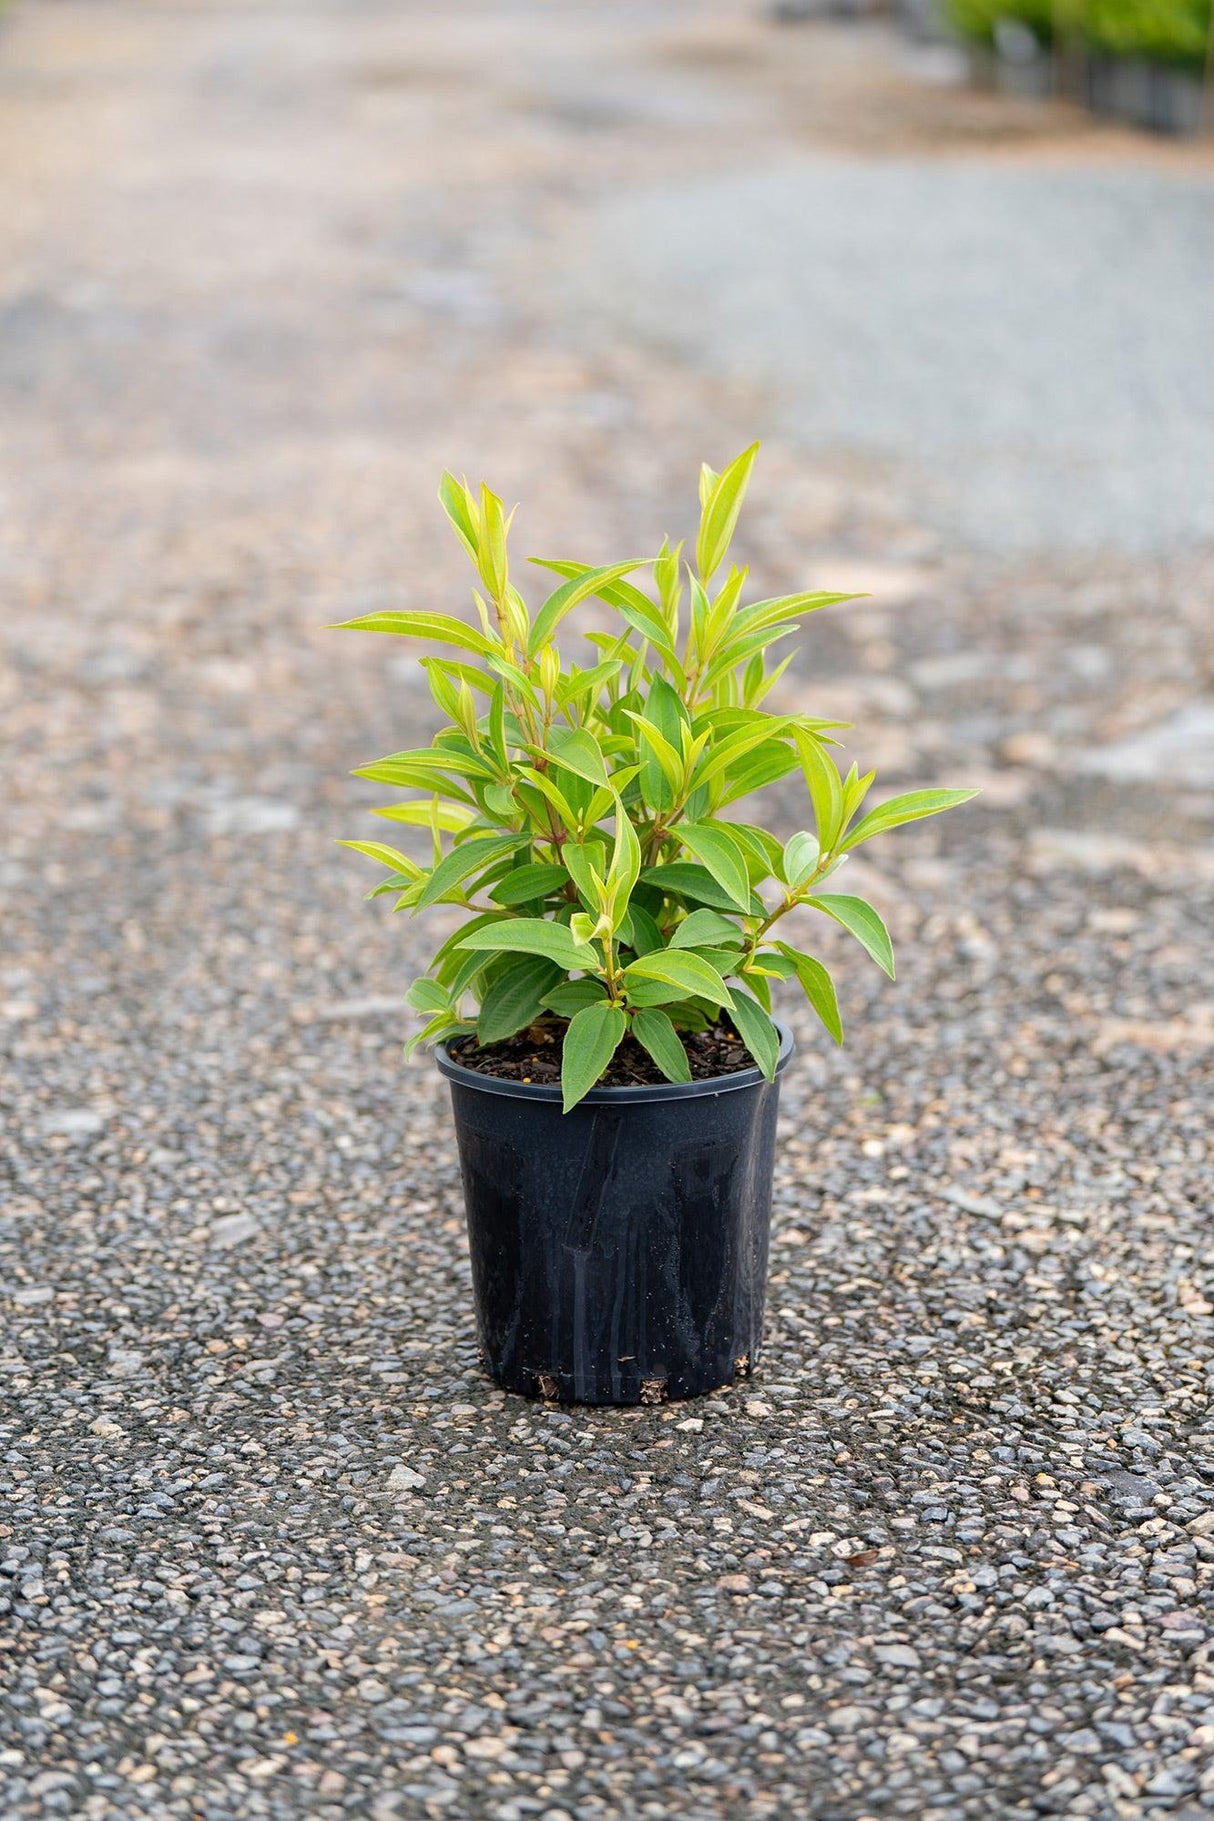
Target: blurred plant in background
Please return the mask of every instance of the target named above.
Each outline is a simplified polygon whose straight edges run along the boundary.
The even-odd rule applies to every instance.
[[[1005,24],[1027,28],[1040,46],[1073,45],[1120,57],[1144,59],[1202,74],[1207,62],[1211,11],[1210,0],[947,0],[948,17],[965,39],[980,45],[994,45],[1000,41],[1000,27]]]

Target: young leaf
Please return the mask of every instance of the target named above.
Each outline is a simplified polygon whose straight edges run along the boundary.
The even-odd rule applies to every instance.
[[[812,735],[796,730],[794,736],[817,824],[818,839],[823,852],[831,852],[841,830],[843,815],[843,789],[837,766],[824,745]]]
[[[648,1053],[668,1081],[688,1083],[692,1078],[686,1052],[668,1015],[658,1009],[644,1009],[636,1012],[632,1020],[632,1034]]]
[[[699,956],[688,951],[666,949],[640,957],[625,970],[625,982],[654,980],[678,987],[687,995],[702,997],[717,1005],[731,1008],[732,1002],[730,990],[716,969]]]
[[[346,622],[337,623],[329,629],[359,630],[422,638],[432,642],[449,644],[481,655],[491,655],[501,649],[480,633],[451,616],[430,613],[382,611],[362,616]]]
[[[833,980],[825,967],[813,957],[795,949],[780,941],[777,948],[794,964],[798,979],[810,1004],[818,1015],[825,1028],[838,1045],[843,1043],[843,1027]]]
[[[892,980],[895,976],[894,960],[891,941],[885,925],[876,910],[864,900],[855,896],[831,894],[809,897],[805,901],[809,906],[821,910],[852,933],[870,956]]]
[[[422,828],[431,828],[436,816],[439,829],[444,832],[460,833],[476,818],[474,808],[457,805],[442,805],[436,798],[377,808],[371,812],[384,819]],[[367,844],[345,842],[339,844],[356,847],[365,852]]]
[[[586,902],[597,907],[599,903],[599,890],[595,880],[603,881],[607,869],[605,844],[600,840],[590,840],[583,843],[572,841],[565,842],[561,850],[562,861],[579,892]]]
[[[554,726],[549,733],[548,748],[555,761],[578,776],[596,785],[607,783],[607,772],[602,752],[593,736],[584,729],[568,729]]]
[[[439,488],[439,499],[447,516],[474,565],[479,566],[479,532],[475,504],[466,484],[458,482],[451,473],[444,471]]]
[[[432,871],[418,900],[416,908],[421,910],[438,901],[467,879],[488,869],[494,862],[515,851],[520,843],[517,836],[494,838],[470,838],[454,848]]]
[[[774,1081],[780,1051],[779,1033],[767,1012],[745,991],[735,988],[733,993],[732,1016],[737,1029],[751,1055],[768,1081]]]
[[[392,868],[411,879],[421,877],[423,870],[416,862],[389,845],[377,842],[349,840],[339,840],[336,844],[349,848]]]
[[[428,1015],[450,1010],[451,996],[448,989],[437,981],[422,975],[412,982],[406,994],[406,1001],[413,1008]]]
[[[544,997],[558,982],[561,970],[558,963],[540,955],[526,955],[493,978],[482,1002],[477,1022],[478,1042],[486,1044],[504,1040],[532,1023],[542,1010]]]
[[[581,565],[563,565],[555,563],[545,565],[561,573],[568,569],[570,577],[548,597],[537,615],[529,636],[529,652],[534,656],[552,637],[553,632],[568,612],[582,601],[601,592],[620,579],[643,565],[641,559],[614,565],[586,569]],[[645,597],[638,592],[639,599],[644,603]]]
[[[622,1008],[600,1000],[577,1011],[569,1023],[563,1042],[561,1078],[563,1097],[563,1112],[568,1113],[595,1084],[608,1065],[626,1031],[627,1022]]]
[[[565,970],[584,969],[597,971],[601,962],[594,948],[577,943],[565,925],[544,919],[509,919],[493,921],[462,936],[455,946],[481,950],[517,952],[544,955],[555,961]]]
[[[759,445],[755,443],[732,461],[706,488],[697,547],[697,564],[701,581],[706,585],[722,562],[730,544]]]
[[[850,850],[876,835],[917,820],[934,815],[972,799],[979,793],[972,789],[934,789],[910,793],[890,799],[871,810],[848,834],[844,845]]]
[[[818,862],[820,851],[818,840],[812,833],[802,832],[793,835],[785,846],[783,854],[783,868],[785,881],[794,888],[804,883],[813,872]]]

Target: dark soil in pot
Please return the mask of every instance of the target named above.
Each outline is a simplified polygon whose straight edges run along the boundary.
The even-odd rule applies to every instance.
[[[545,1016],[510,1039],[482,1047],[472,1038],[453,1041],[449,1053],[466,1068],[502,1079],[550,1085],[559,1083],[566,1019]],[[699,1081],[756,1067],[753,1059],[738,1035],[721,1023],[701,1032],[681,1034],[692,1078]],[[663,1084],[665,1079],[651,1057],[634,1038],[627,1038],[617,1050],[602,1081],[602,1086],[619,1087]]]
[[[480,1072],[443,1045],[435,1054],[451,1085],[467,1212],[474,1291],[482,1356],[493,1379],[509,1390],[565,1401],[622,1405],[689,1397],[719,1388],[752,1371],[761,1344],[779,1077],[792,1055],[792,1037],[784,1030],[776,1082],[747,1066],[682,1085],[653,1080],[630,1086],[597,1086],[566,1116],[557,1084],[548,1084]]]

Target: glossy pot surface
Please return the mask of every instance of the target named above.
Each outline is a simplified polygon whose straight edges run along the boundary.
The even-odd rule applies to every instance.
[[[761,1344],[779,1080],[793,1053],[792,1037],[784,1027],[776,1081],[769,1084],[756,1069],[687,1084],[595,1089],[566,1116],[559,1088],[494,1079],[462,1066],[442,1045],[436,1051],[437,1066],[450,1081],[466,1202],[476,1311],[482,1354],[492,1378],[508,1390],[560,1400],[596,1404],[634,1404],[695,1396],[750,1374]]]

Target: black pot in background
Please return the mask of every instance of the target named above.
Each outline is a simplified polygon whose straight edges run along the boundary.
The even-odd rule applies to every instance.
[[[466,1201],[475,1300],[482,1355],[494,1381],[515,1392],[589,1404],[634,1404],[692,1397],[749,1375],[759,1352],[763,1320],[779,1077],[793,1054],[792,1036],[784,1027],[776,1082],[769,1084],[756,1069],[687,1084],[595,1089],[566,1116],[558,1088],[495,1079],[459,1065],[443,1044],[436,1051],[437,1066],[450,1081]]]

